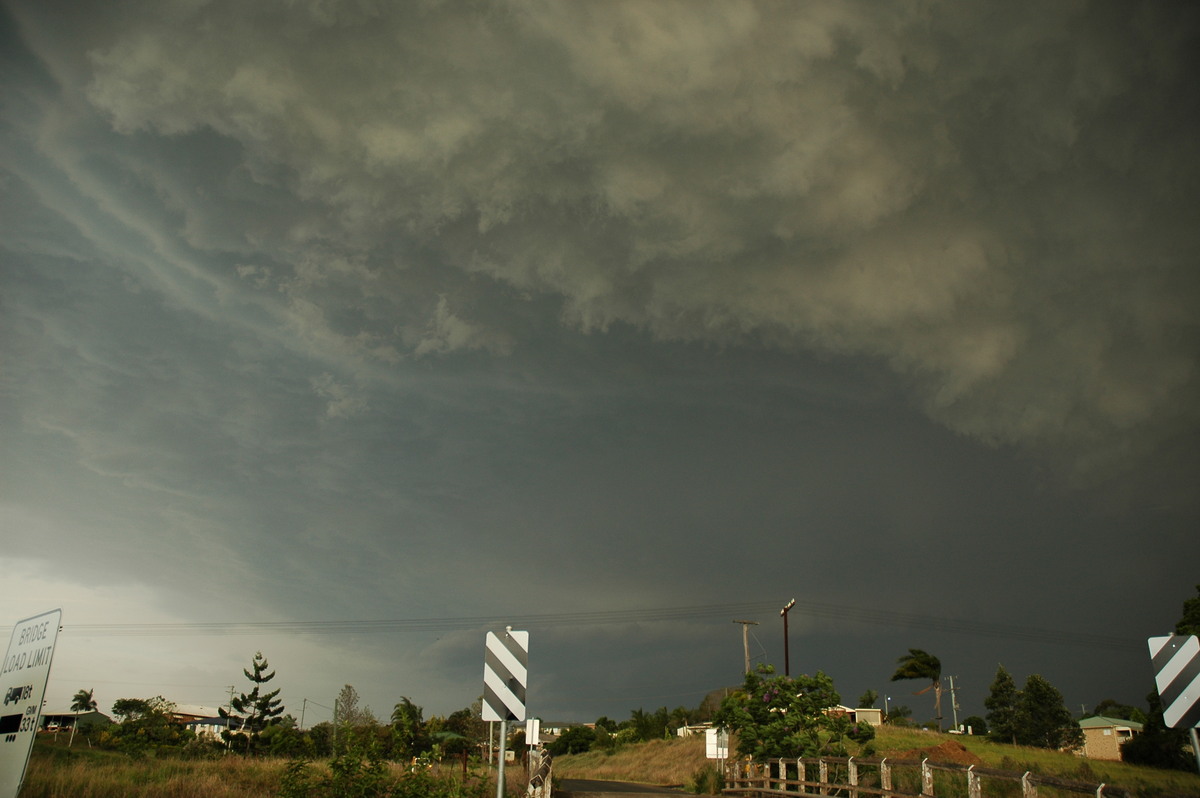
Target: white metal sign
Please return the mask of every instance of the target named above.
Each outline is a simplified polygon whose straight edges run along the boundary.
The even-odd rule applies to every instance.
[[[520,721],[525,719],[526,692],[528,673],[528,654],[529,632],[508,629],[502,636],[489,631],[486,638],[482,719],[486,721]]]
[[[1200,726],[1200,638],[1193,635],[1173,635],[1151,638],[1148,641],[1156,683],[1162,704],[1165,724],[1172,728],[1195,728]]]
[[[0,690],[3,694],[3,703],[0,709],[0,795],[15,798],[21,787],[37,730],[56,640],[61,622],[61,608],[16,622],[0,671]]]
[[[705,730],[706,744],[706,758],[722,760],[728,759],[728,734],[726,730],[711,728]]]

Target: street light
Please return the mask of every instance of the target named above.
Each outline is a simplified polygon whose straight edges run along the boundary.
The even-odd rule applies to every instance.
[[[781,609],[780,614],[783,619],[784,640],[785,654],[785,676],[790,676],[789,648],[788,643],[788,611],[795,606],[796,601],[794,597]]]

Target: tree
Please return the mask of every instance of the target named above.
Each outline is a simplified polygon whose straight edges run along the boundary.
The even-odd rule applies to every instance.
[[[1083,732],[1066,706],[1061,693],[1040,675],[1034,674],[1027,679],[1017,704],[1017,744],[1056,750],[1062,749],[1071,750],[1083,745]]]
[[[113,714],[122,719],[119,725],[106,729],[100,736],[100,743],[102,747],[119,749],[131,754],[141,754],[151,750],[180,747],[195,737],[172,720],[175,704],[160,696],[148,699],[125,698],[115,701],[112,708]]]
[[[276,675],[274,671],[268,672],[269,664],[261,652],[256,652],[252,661],[252,670],[242,670],[245,676],[254,685],[250,693],[243,693],[231,700],[231,709],[243,720],[242,733],[246,736],[246,752],[252,752],[257,745],[261,732],[266,728],[279,722],[279,716],[283,711],[282,701],[278,699],[279,689],[265,693],[261,692],[262,686],[271,681]],[[225,718],[230,717],[230,713],[220,707],[219,714]],[[226,741],[232,741],[232,731],[225,731]]]
[[[353,727],[373,724],[376,720],[370,710],[359,706],[360,698],[356,690],[352,685],[347,684],[340,690],[335,702],[336,711],[334,720],[337,725]]]
[[[917,679],[927,679],[931,681],[930,686],[918,691],[914,695],[920,695],[933,689],[935,698],[935,718],[938,722],[938,728],[941,729],[942,714],[940,705],[942,692],[941,679],[941,664],[938,658],[920,649],[909,649],[909,654],[897,659],[899,666],[890,681]]]
[[[869,689],[859,697],[857,705],[858,708],[873,708],[878,699],[878,692],[872,689]]]
[[[847,743],[866,743],[873,735],[873,728],[866,724],[852,725],[844,718],[826,712],[841,702],[830,677],[820,672],[813,676],[802,675],[795,678],[775,676],[771,666],[760,666],[758,670],[746,674],[743,688],[726,697],[712,719],[714,724],[737,733],[739,755],[756,759],[809,756],[847,756]]]
[[[1093,711],[1094,715],[1120,719],[1132,720],[1139,723],[1145,724],[1148,720],[1146,713],[1137,707],[1121,703],[1113,699],[1105,699],[1096,705]]]
[[[547,750],[554,757],[570,754],[587,753],[596,739],[596,731],[586,726],[571,726],[547,746]]]
[[[73,698],[73,702],[70,708],[76,714],[75,723],[73,724],[68,747],[72,747],[74,738],[79,722],[79,715],[84,712],[91,712],[96,710],[98,705],[94,698],[94,688],[87,690],[80,689]]]
[[[988,726],[984,718],[974,715],[964,718],[962,725],[968,728],[971,735],[988,735]]]
[[[1015,681],[1006,669],[1001,664],[997,670],[996,675],[984,704],[988,711],[986,717],[991,736],[995,739],[1016,744],[1018,719],[1017,714],[1019,695]]]
[[[1200,635],[1200,595],[1186,600],[1183,605],[1183,614],[1175,627],[1175,635]],[[1196,585],[1196,589],[1200,594],[1200,585]]]
[[[1166,726],[1160,697],[1156,689],[1148,694],[1146,698],[1150,711],[1142,732],[1134,736],[1121,746],[1122,759],[1130,763],[1166,769],[1194,771],[1196,766],[1194,758],[1189,752],[1189,733],[1183,729],[1173,729]]]
[[[417,705],[409,697],[403,697],[394,707],[391,719],[398,748],[407,756],[414,756],[428,748],[426,737],[424,731],[423,708]]]

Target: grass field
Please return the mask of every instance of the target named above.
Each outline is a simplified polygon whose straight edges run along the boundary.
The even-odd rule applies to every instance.
[[[1027,771],[1079,781],[1102,783],[1124,788],[1144,798],[1197,798],[1200,794],[1200,775],[1154,769],[1114,762],[1088,760],[1069,754],[990,742],[986,738],[944,734],[916,729],[881,727],[875,742],[878,757],[898,757],[908,751],[932,747],[949,740],[961,743],[966,749],[980,758],[985,766],[1004,770]],[[554,764],[555,778],[595,778],[687,787],[699,771],[710,764],[705,755],[703,737],[657,741],[626,748],[611,754],[596,752],[557,758]]]
[[[152,798],[264,798],[276,795],[287,764],[286,760],[227,757],[217,760],[133,759],[121,754],[85,748],[77,742],[73,749],[39,743],[34,750],[21,798],[123,798],[131,795]],[[960,743],[989,767],[1057,776],[1067,779],[1120,786],[1144,798],[1194,798],[1200,795],[1200,776],[1174,771],[1164,771],[1119,763],[1082,759],[1073,755],[988,742],[985,738],[947,735],[919,730],[882,727],[875,742],[878,756],[898,758],[910,750],[932,747],[949,740]],[[613,752],[594,752],[555,759],[554,778],[591,778],[688,787],[713,763],[706,759],[703,737],[655,741],[628,746]],[[516,796],[525,794],[522,768],[508,767],[508,794]],[[475,768],[467,778],[475,782],[487,777],[485,770]],[[461,766],[446,766],[447,775],[461,775]],[[396,764],[394,771],[398,776],[403,770]]]

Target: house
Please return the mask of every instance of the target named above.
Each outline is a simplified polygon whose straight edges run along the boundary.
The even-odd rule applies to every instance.
[[[881,726],[883,722],[882,710],[875,708],[851,708],[840,704],[825,710],[825,714],[831,717],[845,717],[850,721],[854,723],[862,722],[874,726]]]
[[[198,739],[217,741],[223,740],[222,733],[227,729],[234,732],[240,732],[244,720],[238,717],[227,717],[214,716],[212,717],[198,717],[187,722],[184,727],[195,733]]]
[[[68,711],[64,712],[41,712],[39,727],[41,731],[68,731],[78,722],[80,728],[91,726],[107,726],[113,723],[112,719],[103,713],[96,711],[77,713]]]
[[[1123,743],[1142,731],[1143,725],[1135,721],[1101,716],[1094,716],[1078,721],[1084,733],[1084,744],[1081,755],[1091,759],[1122,760],[1120,748]]]

